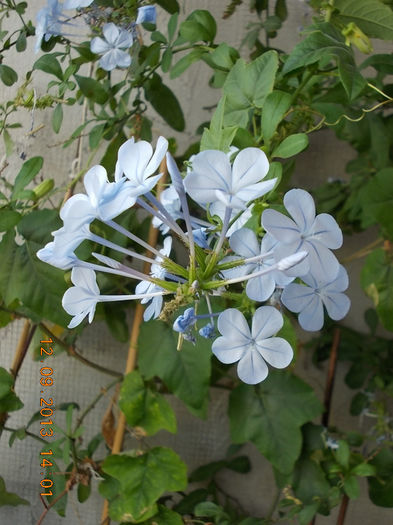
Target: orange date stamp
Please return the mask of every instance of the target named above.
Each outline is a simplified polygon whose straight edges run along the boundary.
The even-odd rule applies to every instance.
[[[42,366],[40,369],[40,377],[39,382],[41,387],[42,387],[40,399],[40,413],[41,417],[40,424],[42,427],[40,430],[40,434],[42,438],[53,437],[54,435],[52,418],[54,411],[54,405],[50,390],[54,383],[53,374],[53,368],[46,366]],[[50,337],[48,340],[40,340],[41,345],[40,352],[42,358],[53,356],[53,341]],[[52,466],[51,457],[53,453],[51,449],[50,450],[41,452],[40,455],[40,466],[44,469],[48,468]],[[46,491],[40,493],[41,496],[53,496],[53,493],[51,489],[53,485],[53,480],[46,478],[40,481],[41,488]],[[45,472],[41,472],[42,477]],[[43,364],[43,359],[41,361]]]

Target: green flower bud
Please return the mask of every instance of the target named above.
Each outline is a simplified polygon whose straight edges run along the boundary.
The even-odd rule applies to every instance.
[[[351,22],[342,30],[342,33],[345,38],[345,43],[348,47],[352,44],[356,46],[362,53],[369,54],[373,51],[373,48],[370,40],[355,23]]]

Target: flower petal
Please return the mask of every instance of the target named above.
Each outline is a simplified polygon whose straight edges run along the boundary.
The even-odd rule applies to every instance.
[[[154,153],[145,169],[145,177],[152,175],[159,167],[161,162],[165,156],[168,148],[168,141],[164,137],[160,136],[157,141],[156,148]]]
[[[123,144],[119,149],[118,156],[119,169],[125,174],[128,179],[132,181],[135,185],[144,183],[145,179],[144,174],[147,166],[153,154],[153,150],[150,144],[146,141],[133,142],[132,138]]]
[[[198,154],[193,158],[192,165],[192,171],[185,177],[184,182],[187,193],[197,202],[201,204],[205,204],[213,202],[217,200],[216,193],[216,189],[228,194],[231,193],[231,168],[229,160],[226,154],[222,152],[214,150],[207,150]]]
[[[96,37],[94,38],[93,38],[90,44],[90,48],[93,53],[97,54],[101,54],[101,55],[107,52],[111,49],[110,45],[105,40],[100,37]]]
[[[95,165],[84,175],[84,185],[87,193],[93,206],[98,206],[101,196],[104,192],[105,187],[109,184],[105,168],[99,165]]]
[[[284,289],[281,296],[281,300],[284,305],[288,309],[293,312],[298,313],[305,309],[312,301],[315,294],[315,290],[311,287],[295,283],[291,283]]]
[[[116,45],[116,41],[119,36],[119,28],[113,23],[105,23],[103,27],[103,34],[108,43],[112,45],[112,46]]]
[[[78,229],[84,224],[90,223],[95,218],[96,214],[95,208],[92,205],[87,195],[81,194],[77,194],[68,199],[60,211],[60,218],[66,223],[69,230]]]
[[[276,210],[268,209],[262,213],[262,227],[276,239],[284,243],[290,243],[300,239],[300,234],[298,226],[293,220]]]
[[[99,61],[99,64],[101,68],[107,71],[111,71],[116,68],[117,64],[116,49],[111,49],[103,55]]]
[[[315,293],[307,306],[303,309],[299,315],[298,319],[299,323],[303,329],[310,331],[317,331],[321,329],[323,325],[324,321],[323,305],[320,297]]]
[[[232,175],[232,188],[234,195],[241,189],[254,184],[262,180],[268,172],[269,168],[269,162],[264,152],[257,148],[249,147],[244,149],[237,155],[233,164]]]
[[[332,281],[327,284],[324,288],[324,292],[342,292],[346,290],[348,288],[349,282],[347,271],[345,269],[341,264],[339,267],[339,271],[337,277]]]
[[[260,254],[260,246],[258,242],[257,238],[255,234],[251,229],[247,228],[242,228],[233,233],[230,238],[230,246],[235,253],[245,258],[256,256]]]
[[[237,372],[240,379],[244,382],[248,384],[256,384],[261,382],[267,377],[268,373],[268,368],[265,362],[260,353],[255,350],[253,351],[248,351],[240,360],[237,367]]]
[[[99,295],[100,291],[96,281],[96,275],[94,270],[88,268],[78,267],[74,267],[71,274],[71,279],[72,283],[76,286],[90,291],[91,293]]]
[[[338,225],[336,221],[330,214],[322,213],[317,216],[308,233],[308,237],[312,238],[325,245],[327,248],[334,249],[340,248],[343,242],[343,237],[342,232]]]
[[[258,344],[260,340],[263,340],[275,334],[282,328],[283,324],[283,318],[280,312],[275,308],[271,306],[262,306],[256,310],[252,320],[252,337]]]
[[[247,343],[245,344],[243,338],[237,339],[230,338],[224,337],[219,337],[212,343],[212,351],[215,356],[223,363],[228,364],[233,363],[239,360],[244,355],[248,348]]]
[[[243,314],[238,310],[234,308],[229,308],[231,309],[227,309],[219,315],[217,324],[219,332],[227,338],[230,339],[243,340],[245,345],[249,344],[250,336],[250,330],[247,322]]]
[[[127,49],[131,47],[133,43],[133,38],[131,33],[124,29],[120,29],[119,37],[118,38],[116,42],[116,47],[119,48],[123,49]]]
[[[248,281],[246,287],[246,295],[251,299],[258,302],[263,302],[270,298],[274,291],[276,286],[275,281],[272,274],[261,275]]]
[[[281,369],[287,367],[293,359],[293,350],[291,346],[285,339],[278,337],[271,337],[273,338],[266,339],[257,344],[257,348],[258,352],[260,352],[263,358],[273,367]]]
[[[298,226],[301,233],[303,233],[309,230],[313,224],[315,217],[315,206],[313,198],[309,193],[301,189],[292,189],[284,195],[284,205]]]
[[[315,240],[306,240],[301,249],[308,251],[308,257],[304,260],[308,260],[310,272],[317,281],[325,282],[333,281],[339,273],[339,262],[332,252],[322,244]],[[292,274],[289,270],[288,274]]]
[[[347,314],[349,310],[351,303],[350,299],[344,294],[339,292],[332,292],[328,294],[322,293],[321,298],[326,308],[328,314],[330,318],[336,321],[343,319]]]
[[[236,197],[244,202],[248,202],[264,195],[273,189],[277,182],[277,178],[269,179],[269,180],[253,184],[243,188],[239,189],[236,193]]]

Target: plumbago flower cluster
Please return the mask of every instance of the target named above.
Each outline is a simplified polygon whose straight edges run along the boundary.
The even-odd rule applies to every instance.
[[[277,179],[266,179],[269,169],[267,157],[261,149],[250,147],[240,151],[233,149],[227,154],[216,150],[203,151],[189,159],[186,177],[182,177],[174,160],[167,150],[168,142],[159,136],[155,151],[148,142],[129,140],[120,147],[113,182],[109,182],[106,171],[102,166],[93,166],[84,177],[86,194],[76,194],[66,202],[60,213],[64,226],[53,233],[54,240],[38,252],[39,259],[65,270],[72,269],[71,279],[74,286],[67,290],[63,298],[63,308],[73,317],[68,327],[75,327],[87,317],[91,323],[98,302],[139,300],[147,306],[144,313],[145,321],[155,318],[172,319],[174,329],[179,335],[179,350],[183,339],[196,341],[196,333],[213,340],[212,351],[222,363],[238,363],[238,376],[246,383],[255,384],[265,379],[268,373],[268,364],[279,369],[288,366],[293,357],[292,348],[286,340],[276,335],[283,326],[283,317],[278,308],[272,305],[259,305],[281,292],[281,301],[290,310],[298,313],[301,326],[308,330],[318,330],[323,326],[324,305],[330,317],[336,320],[343,318],[349,309],[349,299],[342,293],[348,286],[348,276],[331,251],[342,246],[342,234],[335,220],[328,214],[316,214],[312,197],[305,190],[293,189],[285,194],[284,203],[288,215],[266,208],[262,215],[262,225],[265,233],[261,241],[246,225],[254,201],[267,195],[275,186]],[[115,218],[136,204],[152,215],[154,224],[165,236],[162,249],[156,249],[120,225]],[[212,295],[228,296],[228,288],[244,282],[246,296],[257,303],[250,325],[242,312],[236,307],[214,312]],[[121,253],[135,261],[151,263],[150,274],[101,254],[91,253],[100,264],[80,260],[75,253],[76,248],[86,239]],[[96,280],[96,271],[125,276],[137,282],[134,295],[101,295]],[[154,259],[118,245],[93,233],[89,225],[97,219],[155,255]],[[188,254],[188,263],[185,267],[171,259],[172,237],[181,241]],[[157,172],[165,156],[172,183],[157,197],[153,190],[163,174]],[[190,215],[188,196],[199,205],[202,218]],[[173,320],[178,309],[185,306],[185,310]],[[304,284],[293,282],[299,276]],[[196,313],[203,308],[209,313],[203,314]]]
[[[77,37],[82,28],[76,22],[76,17],[86,13],[86,22],[94,22],[102,16],[102,10],[94,4],[93,0],[65,0],[64,4],[56,0],[47,0],[47,6],[38,11],[36,21],[36,40],[35,51],[39,52],[43,40],[47,41],[53,36]],[[136,25],[147,23],[156,24],[156,11],[155,6],[142,6],[138,8],[135,23],[127,24],[127,28],[119,27],[112,22],[105,23],[102,28],[102,37],[97,36],[92,39],[90,45],[91,52],[100,55],[99,66],[106,71],[111,71],[116,68],[128,68],[131,63],[131,57],[129,51],[133,43]]]

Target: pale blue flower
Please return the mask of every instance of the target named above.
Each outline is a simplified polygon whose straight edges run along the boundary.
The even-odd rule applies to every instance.
[[[270,306],[262,306],[256,310],[252,320],[252,326],[251,331],[244,316],[239,310],[232,308],[228,309],[221,313],[218,319],[218,329],[221,334],[213,343],[212,350],[215,356],[222,362],[227,364],[239,361],[237,368],[239,378],[247,384],[256,384],[264,380],[268,374],[267,363],[276,368],[284,368],[289,365],[293,357],[293,350],[285,339],[278,337],[271,337],[283,327],[283,318],[278,310]]]
[[[185,310],[184,313],[177,317],[173,324],[173,330],[180,333],[184,334],[188,332],[196,323],[197,319],[194,308],[190,307]]]
[[[206,339],[210,339],[214,338],[216,334],[215,327],[213,323],[209,323],[201,328],[200,327],[199,334],[200,336],[206,338]]]
[[[227,154],[216,150],[206,150],[194,156],[192,160],[192,167],[184,181],[187,193],[200,205],[210,204],[210,213],[213,215],[217,213],[216,207],[221,209],[223,204],[225,208],[243,210],[248,202],[264,195],[274,187],[276,179],[261,182],[268,172],[269,164],[265,153],[257,148],[246,148],[238,153],[232,167]]]
[[[131,62],[131,55],[124,49],[128,49],[132,46],[133,40],[132,34],[123,29],[118,27],[113,23],[108,23],[103,26],[103,33],[104,39],[100,37],[96,37],[91,41],[90,48],[93,53],[102,55],[99,61],[100,67],[106,71],[110,71],[117,67],[122,68],[126,68],[130,66]]]
[[[225,277],[235,277],[239,275],[249,275],[271,267],[277,263],[274,257],[272,251],[277,242],[269,234],[265,234],[260,244],[254,232],[247,228],[243,228],[236,231],[230,238],[230,246],[235,253],[245,259],[255,259],[253,261],[226,271],[222,272]],[[283,271],[275,270],[270,272],[248,280],[246,287],[246,294],[251,299],[259,302],[266,301],[273,293],[277,285],[283,287],[290,283],[294,278],[287,276]],[[235,256],[230,258],[235,261]],[[222,261],[231,260],[227,258]]]
[[[150,275],[154,278],[164,280],[166,276],[166,270],[160,265],[164,257],[168,257],[170,254],[172,243],[172,238],[167,236],[164,240],[164,246],[160,251],[161,256],[156,256],[156,262],[151,267]],[[149,306],[145,309],[143,317],[145,321],[158,317],[162,311],[163,300],[162,296],[155,296],[157,297],[141,299],[141,303],[145,304],[151,301]],[[149,281],[141,281],[136,287],[135,292],[138,294],[148,294],[160,291],[163,291],[163,288]]]
[[[39,10],[36,17],[36,24],[35,33],[36,37],[35,50],[36,54],[40,50],[41,46],[42,40],[48,41],[53,36],[57,36],[62,35],[62,24],[64,23],[64,19],[62,20],[63,5],[56,0],[48,0],[47,6]]]
[[[64,9],[77,9],[87,7],[91,5],[94,0],[65,0],[64,5]]]
[[[155,24],[156,22],[156,10],[155,6],[143,6],[138,8],[136,23],[137,24],[150,23]]]
[[[312,196],[306,191],[299,189],[293,189],[286,193],[284,200],[284,205],[293,219],[275,210],[269,209],[264,211],[262,215],[262,224],[265,230],[269,233],[279,242],[275,249],[276,260],[295,253],[300,250],[308,252],[308,257],[301,263],[293,267],[287,274],[294,276],[301,276],[311,272],[317,280],[327,279],[332,281],[337,275],[340,264],[330,249],[338,249],[342,244],[342,233],[336,221],[331,215],[324,213],[315,216],[315,206]]]
[[[131,183],[134,195],[137,196],[150,192],[162,175],[163,174],[153,175],[159,167],[161,162],[167,151],[168,143],[165,138],[160,136],[157,141],[156,149],[154,153],[151,145],[145,141],[141,141],[135,142],[133,138],[126,141],[119,149],[115,173],[115,181],[120,180],[124,175]]]
[[[71,269],[77,263],[78,259],[69,246],[65,246],[61,243],[54,241],[48,242],[45,247],[39,250],[36,255],[40,260],[60,269],[65,270]]]
[[[94,219],[98,218],[104,221],[108,221],[121,214],[121,213],[135,204],[136,198],[133,185],[124,178],[118,180],[114,182],[108,182],[106,169],[98,165],[91,168],[86,174],[84,178],[84,183],[87,194],[77,194],[68,199],[60,211],[60,216],[67,225],[69,230],[77,230],[85,224],[91,223]]]
[[[90,323],[92,322],[95,312],[96,306],[98,302],[126,301],[137,299],[143,299],[147,297],[151,297],[160,296],[167,292],[160,291],[148,294],[118,295],[100,295],[100,291],[97,284],[95,271],[89,268],[81,267],[78,266],[73,268],[71,275],[71,280],[74,285],[65,292],[62,302],[63,307],[67,313],[73,316],[73,318],[67,327],[73,328],[80,324],[87,315]]]
[[[282,303],[291,311],[299,314],[298,320],[300,325],[306,330],[311,331],[317,331],[322,328],[324,321],[324,312],[323,307],[325,306],[328,314],[333,320],[338,321],[345,317],[350,307],[350,299],[342,292],[346,290],[348,286],[348,276],[344,267],[340,265],[337,277],[331,281],[323,280],[325,281],[317,280],[310,274],[301,278],[307,284],[305,285],[294,283],[289,284],[284,290],[281,299]]]

